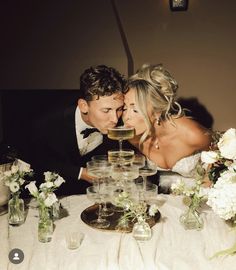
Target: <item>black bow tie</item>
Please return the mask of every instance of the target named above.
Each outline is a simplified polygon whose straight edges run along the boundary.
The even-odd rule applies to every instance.
[[[87,128],[79,133],[82,134],[83,136],[83,138],[87,138],[90,134],[95,132],[99,132],[98,129],[94,128]]]

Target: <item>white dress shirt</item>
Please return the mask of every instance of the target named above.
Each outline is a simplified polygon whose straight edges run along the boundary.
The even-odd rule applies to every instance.
[[[75,123],[77,142],[79,151],[82,156],[92,151],[93,150],[103,142],[103,137],[101,133],[97,131],[90,134],[87,138],[83,138],[83,134],[80,133],[87,128],[95,128],[91,126],[90,126],[84,122],[81,116],[81,113],[78,106],[77,107],[75,113]],[[78,178],[79,180],[82,172],[82,168],[81,167],[80,172]]]

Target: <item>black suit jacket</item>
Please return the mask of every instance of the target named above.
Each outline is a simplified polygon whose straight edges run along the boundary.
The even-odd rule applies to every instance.
[[[103,135],[103,143],[92,151],[81,157],[78,147],[75,126],[75,115],[76,105],[63,111],[56,112],[43,118],[35,123],[35,127],[30,144],[30,148],[28,152],[28,161],[35,172],[35,177],[39,183],[43,181],[43,172],[48,171],[53,171],[58,173],[67,181],[60,187],[56,193],[59,195],[66,195],[86,193],[86,189],[90,184],[82,179],[78,180],[79,171],[81,167],[86,167],[86,162],[90,160],[93,155],[103,154],[107,154],[107,151],[112,148],[118,148],[118,142],[108,139],[106,135]]]

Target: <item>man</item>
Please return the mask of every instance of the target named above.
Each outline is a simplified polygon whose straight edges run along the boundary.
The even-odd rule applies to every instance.
[[[118,147],[117,142],[109,140],[106,135],[109,127],[115,127],[122,113],[123,107],[123,90],[125,81],[118,71],[113,68],[102,65],[90,68],[84,71],[80,78],[80,85],[78,105],[63,111],[56,112],[39,122],[35,131],[36,136],[32,143],[32,152],[29,161],[36,174],[42,176],[44,171],[54,171],[60,174],[66,181],[59,189],[57,194],[64,195],[82,193],[86,193],[86,188],[93,179],[87,174],[86,167],[86,162],[90,160],[93,155],[102,154],[106,154],[110,148]]]

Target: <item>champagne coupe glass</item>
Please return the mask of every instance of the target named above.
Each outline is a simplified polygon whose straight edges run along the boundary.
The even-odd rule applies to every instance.
[[[115,164],[112,168],[111,173],[111,177],[116,181],[117,185],[118,186],[122,187],[125,191],[125,188],[129,186],[129,185],[132,181],[133,180],[139,177],[139,169],[137,166],[130,164],[121,165],[119,164]]]
[[[110,184],[112,179],[110,177],[108,178],[104,178],[103,184],[102,185],[102,189],[100,184],[100,192],[101,198],[103,202],[102,212],[101,215],[107,217],[105,216],[110,216],[114,214],[114,212],[110,206],[108,209],[107,205],[107,201],[106,201],[109,197],[109,192],[111,192],[111,186]],[[108,162],[108,155],[96,155],[92,157],[92,161],[101,162],[105,161]]]
[[[133,165],[138,166],[140,168],[144,167],[145,165],[145,163],[146,159],[144,155],[140,154],[135,153],[137,154],[134,155],[134,157],[132,161]]]
[[[108,129],[108,138],[112,139],[113,140],[118,140],[119,142],[119,150],[122,151],[122,144],[123,140],[125,140],[132,139],[134,136],[134,129],[133,127],[117,126],[119,127],[109,128]]]
[[[133,162],[134,154],[134,150],[130,149],[121,149],[123,150],[115,149],[110,149],[112,150],[108,150],[108,159],[110,163],[115,164],[129,164]]]
[[[139,168],[139,175],[142,176],[143,180],[143,188],[144,192],[146,190],[147,180],[147,176],[155,175],[157,173],[157,169],[155,163],[151,162],[152,161],[147,161],[147,160],[146,158],[144,167]]]
[[[103,207],[101,212],[101,216],[104,217],[112,216],[114,213],[113,207],[111,206],[108,207],[107,204],[107,202],[111,202],[111,200],[113,196],[114,187],[111,184],[111,183],[104,181],[100,186],[100,190],[101,200],[103,204]]]
[[[108,162],[104,160],[102,161],[94,161],[94,160],[86,163],[87,167],[87,171],[89,175],[97,177],[97,184],[96,189],[97,187],[97,192],[99,199],[98,207],[99,205],[98,212],[98,218],[90,222],[90,223],[93,227],[100,228],[106,228],[110,226],[110,222],[105,219],[103,219],[101,215],[102,207],[101,199],[100,188],[101,181],[102,179],[110,176],[111,168],[111,163]]]

